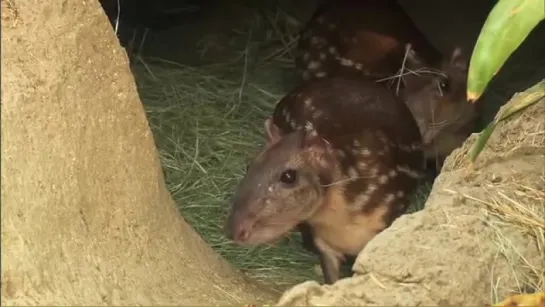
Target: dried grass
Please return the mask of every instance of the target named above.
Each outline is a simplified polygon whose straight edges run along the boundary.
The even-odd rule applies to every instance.
[[[226,62],[207,65],[189,63],[185,64],[153,58],[144,58],[134,55],[132,67],[161,158],[167,186],[185,218],[208,243],[224,257],[255,280],[272,283],[274,288],[282,290],[295,283],[310,279],[319,279],[313,268],[319,261],[301,248],[299,236],[292,236],[275,247],[264,246],[251,249],[240,248],[227,241],[223,235],[222,230],[230,199],[238,182],[243,176],[247,162],[263,143],[262,133],[263,121],[271,112],[275,104],[285,93],[281,81],[282,69],[290,68],[293,49],[296,38],[293,34],[292,23],[283,12],[264,9],[260,14],[252,17],[245,28],[234,29],[231,35],[235,43],[232,49],[232,59]],[[208,41],[206,37],[195,43],[204,56],[213,57],[214,41]]]
[[[454,152],[446,161],[443,170],[464,170],[468,181],[478,183],[480,187],[478,195],[463,195],[467,198],[482,204],[489,215],[495,217],[489,224],[496,232],[495,242],[501,254],[509,263],[513,270],[513,276],[518,276],[516,284],[511,285],[512,289],[506,289],[515,293],[531,293],[545,290],[545,260],[538,264],[528,262],[507,238],[505,233],[515,230],[525,236],[529,236],[536,245],[541,254],[545,254],[545,121],[545,99],[500,124],[493,133],[481,155],[473,165],[469,159],[469,153],[477,138],[474,134],[462,147]],[[535,172],[529,173],[516,169],[517,161],[533,161],[543,161],[540,165],[535,165]],[[516,94],[503,109],[532,92],[537,87],[532,87],[525,92]],[[499,177],[492,170],[498,167],[509,169],[512,175]],[[495,295],[500,289],[495,289],[493,295],[493,301],[500,301],[504,299]],[[492,284],[500,284],[491,273]],[[488,168],[486,173],[477,170]]]

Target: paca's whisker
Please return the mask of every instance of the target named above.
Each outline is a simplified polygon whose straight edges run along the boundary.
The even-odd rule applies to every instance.
[[[372,176],[357,176],[359,177],[348,178],[341,180],[336,181],[329,184],[323,185],[320,186],[324,187],[328,187],[333,186],[340,185],[347,182],[350,182],[362,179],[369,179],[374,177]]]
[[[442,120],[444,121],[434,123],[434,122],[431,123],[427,126],[430,128],[440,127],[448,124],[448,121],[446,120]]]

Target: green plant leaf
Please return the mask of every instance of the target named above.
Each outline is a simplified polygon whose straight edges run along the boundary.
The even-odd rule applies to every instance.
[[[490,123],[487,126],[481,133],[475,143],[470,153],[470,159],[473,163],[486,145],[490,137],[498,124],[528,107],[540,101],[545,101],[545,80],[542,80],[516,97],[514,102],[511,103],[510,107],[505,109]]]
[[[545,0],[499,0],[489,14],[482,28],[471,57],[469,67],[467,89],[467,94],[468,100],[472,102],[478,99],[483,93],[491,80],[504,64],[509,57],[520,45],[525,40],[528,35],[545,17]]]
[[[470,158],[471,162],[474,162],[478,156],[482,151],[487,143],[488,140],[492,134],[492,133],[497,125],[497,123],[492,122],[488,124],[488,125],[481,133],[475,143],[472,149],[470,154]]]

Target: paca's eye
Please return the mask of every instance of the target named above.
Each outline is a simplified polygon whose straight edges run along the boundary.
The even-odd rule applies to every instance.
[[[447,78],[444,78],[439,81],[439,85],[442,92],[448,92],[450,89],[450,80],[447,76]]]
[[[280,181],[286,184],[290,185],[294,183],[296,181],[297,177],[297,173],[296,171],[292,169],[288,169],[282,173],[280,177]]]

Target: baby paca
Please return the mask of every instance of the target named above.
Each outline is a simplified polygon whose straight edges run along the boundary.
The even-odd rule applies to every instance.
[[[253,246],[278,240],[300,225],[307,225],[319,255],[322,269],[326,283],[333,283],[340,278],[340,268],[346,256],[356,256],[374,236],[390,225],[395,219],[406,211],[409,203],[408,197],[416,187],[423,172],[423,155],[419,130],[415,121],[406,105],[385,88],[371,81],[341,76],[317,80],[297,87],[278,103],[272,117],[264,121],[268,140],[264,150],[255,157],[238,187],[226,226],[226,236],[241,246]]]

